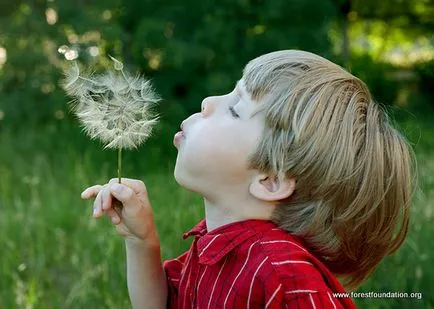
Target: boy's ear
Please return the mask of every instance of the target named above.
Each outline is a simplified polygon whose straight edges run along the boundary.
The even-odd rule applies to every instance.
[[[279,200],[284,199],[292,195],[295,189],[295,178],[287,179],[282,172],[281,174],[277,175],[258,174],[254,176],[250,185],[249,190],[250,194],[257,198],[261,200],[268,201],[275,201]]]

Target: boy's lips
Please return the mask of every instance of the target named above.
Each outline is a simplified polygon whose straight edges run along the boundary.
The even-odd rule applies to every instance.
[[[178,132],[174,135],[173,144],[176,146],[180,144],[180,140],[185,138],[185,135],[183,131],[180,131]]]

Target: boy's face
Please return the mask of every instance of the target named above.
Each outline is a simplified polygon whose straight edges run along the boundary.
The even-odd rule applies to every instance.
[[[249,154],[253,152],[258,142],[264,126],[263,114],[257,113],[254,117],[250,117],[258,103],[252,101],[249,94],[245,90],[242,78],[233,91],[225,95],[205,98],[202,103],[202,111],[192,115],[184,121],[183,126],[185,137],[181,139],[179,143],[175,143],[178,151],[174,175],[177,182],[188,189],[200,193],[206,198],[217,198],[219,191],[227,194],[239,192],[248,186],[250,181],[250,174],[247,168],[247,159]]]

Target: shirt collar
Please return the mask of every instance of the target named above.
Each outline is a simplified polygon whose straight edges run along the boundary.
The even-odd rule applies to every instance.
[[[265,231],[277,227],[276,224],[269,220],[252,219],[230,223],[219,227],[207,233],[206,220],[202,219],[193,229],[183,235],[183,240],[191,236],[198,236],[197,247],[199,263],[210,265],[215,264],[233,249],[251,237]]]

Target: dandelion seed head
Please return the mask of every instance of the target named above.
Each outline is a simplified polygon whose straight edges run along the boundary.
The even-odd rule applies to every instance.
[[[93,139],[99,139],[105,144],[105,148],[118,148],[131,149],[136,148],[141,144],[152,134],[154,125],[158,122],[158,117],[153,113],[153,108],[160,98],[155,92],[149,80],[144,78],[139,75],[133,76],[123,71],[123,63],[110,56],[114,62],[114,66],[117,73],[110,71],[97,75],[81,76],[78,66],[70,68],[65,74],[63,86],[67,93],[74,98],[71,105],[73,111],[82,125],[85,132]]]

